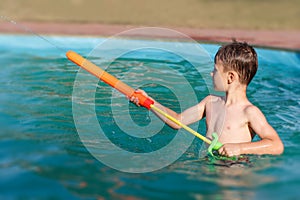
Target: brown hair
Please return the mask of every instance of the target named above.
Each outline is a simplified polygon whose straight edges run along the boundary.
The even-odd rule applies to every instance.
[[[224,67],[224,72],[226,72],[230,70],[233,70],[238,73],[239,77],[239,81],[243,84],[244,84],[248,85],[256,73],[258,66],[257,55],[253,47],[252,47],[245,42],[243,43],[234,41],[234,42],[221,47],[219,49],[215,56],[214,60],[215,64],[217,61],[221,61]]]

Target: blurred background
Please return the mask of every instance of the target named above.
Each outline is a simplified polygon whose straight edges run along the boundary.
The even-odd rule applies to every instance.
[[[93,23],[146,26],[167,26],[199,28],[234,29],[271,30],[300,30],[300,25],[299,21],[300,15],[300,0],[294,0],[212,0],[170,0],[113,0],[0,0],[0,14],[21,21],[58,22]]]

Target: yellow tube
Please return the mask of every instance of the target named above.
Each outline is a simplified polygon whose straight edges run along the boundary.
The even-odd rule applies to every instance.
[[[162,115],[175,123],[186,130],[191,133],[195,136],[202,140],[208,144],[211,144],[211,141],[197,132],[192,129],[179,121],[173,117],[163,111],[152,104],[151,106],[150,104],[150,108],[154,110]]]

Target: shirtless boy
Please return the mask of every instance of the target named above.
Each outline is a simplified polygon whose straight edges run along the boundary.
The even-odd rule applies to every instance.
[[[253,105],[248,99],[246,95],[246,90],[248,85],[254,76],[258,68],[257,55],[254,49],[246,43],[234,42],[224,46],[219,49],[215,57],[215,62],[214,69],[211,73],[215,90],[225,92],[226,96],[221,96],[209,95],[196,105],[179,114],[165,107],[154,100],[154,105],[163,110],[187,126],[206,117],[206,127],[207,131],[206,136],[211,139],[213,131],[219,135],[219,140],[223,145],[218,151],[220,155],[232,157],[243,154],[279,154],[283,153],[284,147],[282,142],[277,133],[267,121],[260,109]],[[157,113],[156,114],[166,123],[174,129],[179,129],[179,126]],[[259,141],[251,142],[256,133],[260,137]],[[130,100],[138,105],[138,99],[134,97]],[[138,91],[147,96],[143,89]]]

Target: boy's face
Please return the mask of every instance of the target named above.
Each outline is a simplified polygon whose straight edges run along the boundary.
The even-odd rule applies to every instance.
[[[222,63],[219,61],[217,61],[214,66],[214,70],[211,73],[211,74],[213,81],[214,89],[217,91],[224,91],[226,90],[225,85],[226,87],[226,73],[223,72],[224,68]]]

